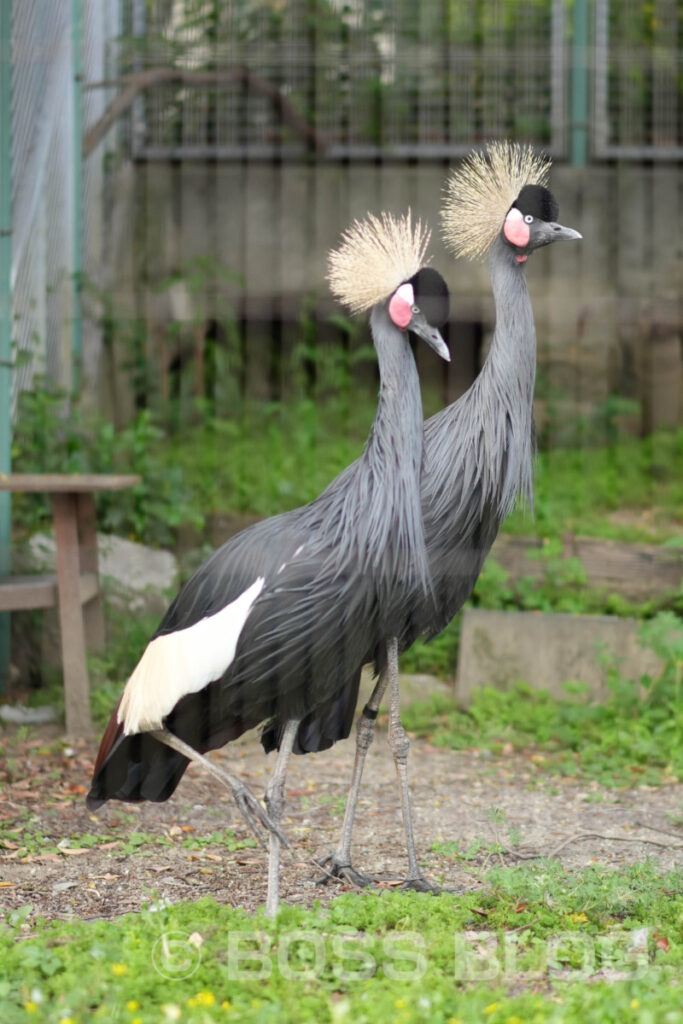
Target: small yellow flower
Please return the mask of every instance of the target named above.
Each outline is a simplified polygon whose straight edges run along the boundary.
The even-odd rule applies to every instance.
[[[135,1012],[140,1008],[140,1004],[135,1000],[129,1000],[126,1004],[126,1009],[130,1012]]]
[[[221,1004],[221,1008],[225,1010],[230,1010],[233,1008],[232,1005],[229,1000],[223,1000]]]
[[[522,1019],[515,1015],[506,1018],[506,1024],[523,1024]]]
[[[404,999],[397,999],[393,1002],[396,1009],[404,1009],[407,1005],[407,1001]]]
[[[214,994],[208,991],[200,991],[196,996],[197,1005],[203,1007],[210,1007],[214,1005],[216,1000]]]
[[[634,1010],[637,1010],[640,1006],[640,1000],[636,998],[633,998],[630,1003],[630,1008]]]
[[[143,1024],[143,1022],[141,1018],[137,1017],[131,1020],[131,1024]]]
[[[26,1013],[33,1013],[37,1011],[37,1003],[32,1000],[28,1000],[24,1005]]]
[[[60,1018],[59,1023],[60,1024],[76,1024],[76,1022],[73,1017],[69,1017],[67,1018]]]
[[[122,977],[127,973],[128,969],[127,965],[124,963],[116,963],[111,965],[111,973],[118,977]]]
[[[588,922],[588,917],[584,912],[578,913],[576,912],[569,915],[569,920],[576,924],[584,923]]]
[[[493,1002],[487,1006],[483,1010],[484,1014],[491,1015],[497,1011],[501,1004],[498,1002]]]

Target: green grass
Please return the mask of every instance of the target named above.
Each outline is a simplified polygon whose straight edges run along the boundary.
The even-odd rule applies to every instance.
[[[469,708],[460,709],[450,694],[436,694],[429,701],[412,703],[401,715],[406,729],[436,745],[459,749],[481,748],[499,752],[504,748],[540,752],[545,769],[568,775],[579,775],[613,786],[627,786],[644,783],[657,784],[677,778],[683,781],[683,624],[673,613],[663,613],[641,627],[640,642],[662,657],[662,672],[655,678],[628,679],[616,663],[605,661],[605,672],[610,696],[602,703],[593,702],[579,684],[567,685],[567,699],[558,699],[543,691],[534,691],[522,680],[505,693],[489,686],[477,691]]]
[[[156,417],[146,409],[120,430],[98,415],[85,417],[76,408],[69,417],[62,416],[66,396],[43,381],[22,395],[13,442],[12,460],[15,471],[138,472],[144,479],[136,488],[97,497],[100,527],[162,546],[171,544],[177,528],[187,523],[201,529],[208,513],[229,511],[261,516],[269,516],[311,501],[363,448],[376,408],[376,388],[371,381],[354,386],[351,368],[334,365],[323,371],[316,400],[301,397],[300,389],[288,402],[237,402],[235,416],[217,418],[204,403],[198,404],[193,425],[187,424],[171,439]],[[666,543],[675,538],[683,506],[683,429],[659,432],[643,440],[615,434],[609,445],[557,449],[540,454],[535,475],[535,519],[523,511],[513,514],[505,530],[551,539],[567,532]],[[17,496],[13,506],[14,524],[32,530],[49,523],[49,507],[42,496]],[[426,388],[423,401],[426,417],[440,407],[440,396]],[[624,521],[623,512],[648,513],[647,521],[634,517]],[[623,513],[620,522],[611,518],[613,513]],[[368,358],[366,346],[358,356]]]
[[[535,512],[533,520],[524,510],[518,510],[507,520],[505,532],[543,537],[558,537],[567,532],[632,541],[667,542],[679,535],[683,506],[683,428],[676,431],[660,431],[644,439],[622,437],[610,445],[592,448],[560,449],[540,453],[535,470]],[[651,510],[647,524],[615,522],[609,517],[625,510],[637,513]]]
[[[596,867],[573,873],[550,861],[528,866],[490,871],[480,891],[437,897],[405,893],[341,896],[324,909],[283,908],[275,921],[205,900],[131,914],[111,922],[45,921],[32,919],[29,907],[7,915],[0,927],[0,1018],[4,1023],[93,1021],[162,1024],[166,1021],[206,1024],[221,1021],[333,1024],[418,1024],[561,1022],[576,1024],[678,1024],[683,997],[683,871],[662,872],[652,862],[617,871]]]
[[[162,835],[131,830],[130,826],[135,820],[134,816],[122,815],[120,821],[107,832],[64,834],[63,821],[45,818],[39,822],[27,812],[20,826],[0,823],[0,850],[11,851],[17,861],[47,854],[61,854],[68,858],[70,851],[98,848],[117,857],[135,854],[153,857],[155,846],[174,847],[188,851],[195,851],[214,846],[233,852],[258,846],[253,839],[238,839],[230,829],[220,829],[204,835],[194,833],[192,829],[175,828],[172,832]]]

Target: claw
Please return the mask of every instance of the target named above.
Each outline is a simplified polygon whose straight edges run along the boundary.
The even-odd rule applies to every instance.
[[[401,891],[412,891],[435,894],[442,893],[443,889],[423,876],[413,878],[405,879],[399,887]]]
[[[156,730],[149,733],[156,739],[201,765],[230,789],[236,804],[261,846],[265,845],[263,836],[258,827],[258,821],[269,832],[276,835],[284,846],[291,850],[291,845],[279,827],[271,818],[251,790],[237,777],[227,772],[174,735],[166,730]]]
[[[315,880],[316,884],[327,884],[331,879],[338,878],[347,882],[356,888],[361,889],[372,887],[376,884],[372,878],[357,870],[350,864],[341,864],[336,858],[334,854],[330,854],[317,862],[321,868],[325,869],[326,874]]]

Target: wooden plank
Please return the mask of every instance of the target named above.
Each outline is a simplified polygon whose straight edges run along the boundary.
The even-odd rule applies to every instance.
[[[57,602],[56,574],[51,574],[19,575],[4,578],[0,580],[0,611],[4,612],[37,609],[53,607]]]
[[[59,612],[64,680],[67,734],[76,737],[86,737],[92,735],[93,731],[90,713],[89,686],[86,658],[84,621],[80,597],[79,549],[77,522],[77,509],[76,498],[73,494],[55,493],[52,498],[57,568],[57,582],[59,598]]]
[[[214,168],[217,176],[215,199],[215,220],[217,228],[215,244],[216,258],[219,266],[235,273],[236,280],[223,282],[220,307],[217,312],[217,319],[224,332],[223,341],[225,346],[216,350],[216,376],[214,392],[216,416],[234,416],[243,390],[243,341],[239,323],[240,311],[243,306],[245,237],[248,226],[245,222],[242,199],[245,189],[245,164],[217,163]]]
[[[58,602],[57,575],[52,573],[45,574],[14,575],[0,580],[0,611],[12,611],[44,609],[56,606]],[[98,574],[91,572],[80,574],[79,592],[81,605],[91,601],[99,592]]]
[[[140,483],[142,478],[137,475],[91,474],[0,474],[0,490],[5,491],[28,493],[78,493],[116,491],[128,488]]]
[[[245,251],[244,259],[245,296],[243,329],[244,335],[244,375],[245,397],[249,400],[269,400],[274,397],[271,375],[274,343],[277,349],[277,339],[272,337],[272,326],[275,315],[279,265],[274,239],[280,220],[279,168],[273,165],[250,164],[245,175],[244,208],[245,225],[244,230]]]
[[[650,324],[652,313],[650,299],[652,224],[649,184],[651,173],[647,168],[619,164],[616,169],[617,195],[619,215],[616,226],[616,247],[617,259],[616,276],[617,328],[622,357],[635,367],[637,397],[643,404],[643,426],[646,430],[650,397],[648,385]]]
[[[81,580],[84,572],[95,579],[95,592],[83,607],[83,613],[86,642],[89,649],[94,650],[103,649],[105,642],[105,628],[101,593],[98,583],[98,559],[95,506],[92,493],[80,493],[76,498],[77,521],[79,541],[79,563]],[[81,588],[81,600],[83,603],[83,594]]]
[[[681,295],[680,236],[671,226],[680,224],[680,172],[677,167],[660,165],[652,167],[652,272],[651,279],[652,301],[651,334],[646,349],[647,356],[645,376],[646,387],[645,420],[647,429],[654,431],[663,427],[675,427],[680,423],[683,410],[683,352],[681,346],[681,324],[683,320],[683,303]]]

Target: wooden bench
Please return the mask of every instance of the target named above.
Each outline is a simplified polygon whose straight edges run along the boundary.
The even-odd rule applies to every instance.
[[[0,476],[0,491],[46,493],[51,499],[56,549],[56,573],[0,577],[0,612],[57,607],[59,614],[67,732],[71,737],[92,736],[86,646],[96,649],[104,644],[104,624],[99,583],[94,493],[126,489],[140,482],[140,476],[97,474],[10,474]]]

